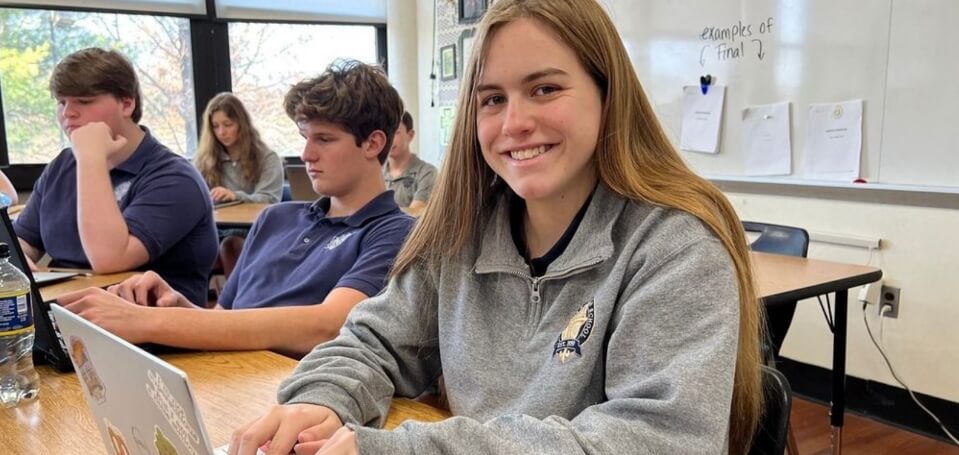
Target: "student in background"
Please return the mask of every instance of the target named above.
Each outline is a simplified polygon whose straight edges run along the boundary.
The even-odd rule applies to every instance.
[[[315,348],[280,387],[277,407],[232,435],[230,454],[253,455],[261,444],[269,443],[269,453],[327,454],[500,453],[746,453],[761,412],[760,309],[753,286],[746,242],[738,218],[721,191],[688,169],[659,124],[614,25],[596,0],[497,0],[484,15],[463,81],[451,144],[433,198],[401,252],[386,291],[355,309],[336,339]],[[435,423],[407,422],[394,431],[381,430],[394,395],[416,397],[442,374],[454,418]]]
[[[211,202],[201,176],[189,162],[159,143],[146,127],[138,125],[142,114],[141,96],[137,77],[131,64],[120,53],[90,47],[69,55],[56,65],[50,80],[50,90],[57,103],[57,120],[72,144],[47,165],[37,181],[27,204],[13,224],[31,266],[46,252],[52,259],[51,266],[91,269],[98,274],[134,270],[154,270],[193,303],[202,304],[206,301],[209,274],[216,255],[217,242]]]
[[[17,192],[12,183],[6,175],[0,170],[0,192],[6,195],[9,199],[8,205],[14,205],[18,203],[18,196]]]
[[[131,342],[151,342],[194,349],[213,350],[271,349],[300,357],[319,343],[335,337],[350,310],[363,299],[377,294],[385,284],[388,270],[414,222],[398,208],[391,192],[386,190],[380,171],[404,107],[398,94],[378,68],[354,61],[335,62],[319,77],[294,85],[285,98],[286,113],[295,121],[306,141],[302,156],[316,192],[327,195],[314,202],[292,202],[270,206],[256,219],[235,270],[229,277],[215,310],[198,308],[152,273],[134,277],[107,291],[93,288],[62,296],[58,303]]]
[[[204,112],[203,125],[195,161],[197,167],[210,189],[210,196],[215,204],[235,201],[272,204],[280,201],[283,183],[283,170],[280,158],[263,143],[245,107],[237,97],[230,93],[220,93],[210,100]],[[219,254],[220,262],[227,277],[232,273],[241,251],[248,229],[231,229],[219,232],[221,240]]]
[[[263,143],[259,133],[253,125],[247,110],[239,99],[231,93],[220,93],[210,100],[204,113],[202,131],[195,160],[195,164],[210,188],[210,195],[214,203],[237,201],[269,204],[279,202],[282,193],[283,173],[281,159]]]
[[[436,176],[436,167],[424,161],[410,151],[410,144],[415,136],[412,117],[408,112],[404,112],[401,123],[397,130],[392,147],[389,153],[388,161],[383,165],[383,176],[388,188],[394,191],[397,204],[406,212],[417,217],[424,210],[432,191]]]

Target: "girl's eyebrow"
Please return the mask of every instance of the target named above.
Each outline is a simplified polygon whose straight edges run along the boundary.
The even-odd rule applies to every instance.
[[[522,84],[527,84],[546,77],[556,75],[568,75],[568,73],[558,68],[551,67],[538,71],[529,74],[522,79]],[[476,89],[477,92],[501,89],[501,87],[495,84],[479,84]]]

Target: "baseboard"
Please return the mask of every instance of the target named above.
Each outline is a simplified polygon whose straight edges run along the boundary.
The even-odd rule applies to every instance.
[[[948,443],[952,443],[932,418],[925,413],[914,403],[905,389],[870,380],[847,376],[846,385],[846,411],[858,414],[916,433]],[[777,365],[787,378],[794,393],[799,396],[822,403],[828,403],[831,395],[831,370],[784,358]],[[959,403],[953,402],[915,392],[916,397],[930,410],[937,415],[949,431],[955,434],[959,431]]]

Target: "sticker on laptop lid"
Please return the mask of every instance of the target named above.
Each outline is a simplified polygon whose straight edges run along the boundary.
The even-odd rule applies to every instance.
[[[163,433],[158,426],[154,426],[154,444],[157,450],[158,455],[179,455],[179,454],[175,447]]]
[[[191,455],[197,455],[196,449],[200,444],[200,437],[193,425],[188,420],[188,415],[185,410],[171,393],[161,377],[156,371],[148,370],[147,375],[149,381],[146,385],[147,392],[154,403]]]
[[[106,400],[106,389],[94,366],[84,342],[81,337],[75,336],[70,336],[70,355],[79,377],[88,394],[99,404],[103,404]]]
[[[103,419],[106,426],[110,445],[115,455],[131,455],[131,454],[126,441],[119,429],[115,426],[106,418]]]
[[[139,428],[135,426],[131,427],[131,432],[132,436],[140,455],[154,455],[154,451],[150,450],[144,440],[143,436]]]

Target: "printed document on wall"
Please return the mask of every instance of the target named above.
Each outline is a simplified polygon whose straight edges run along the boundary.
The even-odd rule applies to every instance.
[[[681,129],[680,149],[685,151],[709,153],[717,153],[725,90],[725,86],[709,86],[708,93],[703,94],[699,86],[683,86],[684,96],[683,117]]]
[[[748,107],[743,110],[743,142],[745,161],[745,174],[757,176],[786,175],[791,174],[790,110],[790,102],[761,105]]]
[[[859,178],[862,141],[863,100],[852,100],[838,103],[813,104],[809,107],[804,149],[804,177],[812,179],[835,180],[849,182]]]

